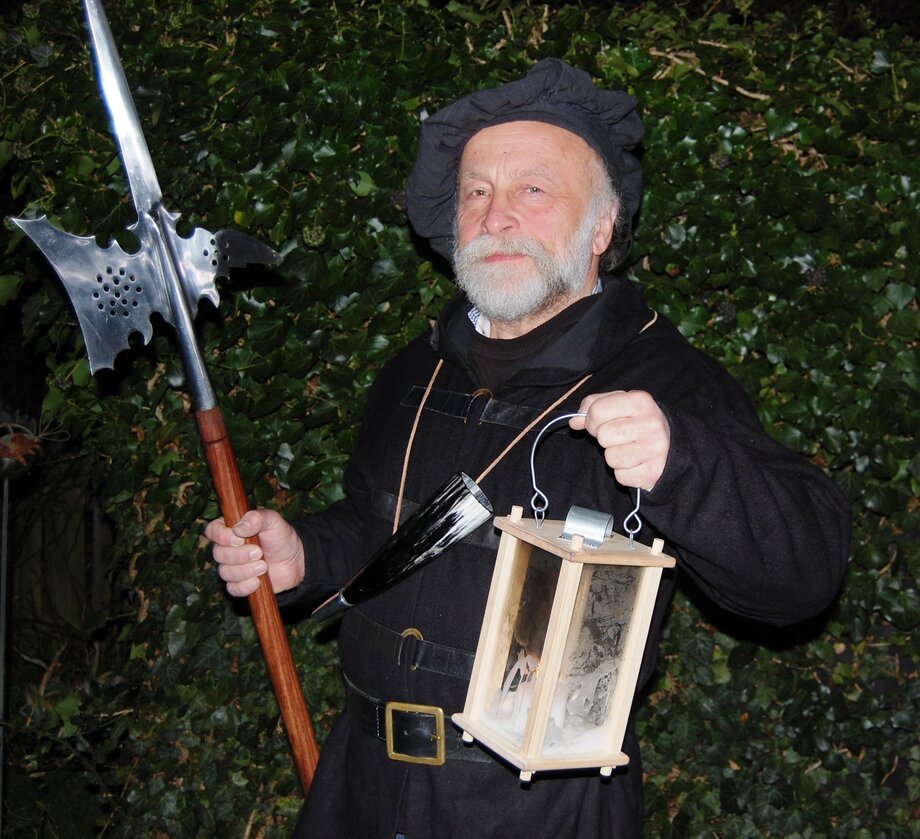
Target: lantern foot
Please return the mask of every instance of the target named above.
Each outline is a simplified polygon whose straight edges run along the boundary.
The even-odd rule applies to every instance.
[[[519,773],[520,780],[524,783],[529,783],[532,779],[533,775],[533,771],[526,771],[526,770]]]
[[[462,741],[467,744],[470,744],[474,742],[474,737],[470,734],[468,732],[464,731],[461,736]]]
[[[606,777],[611,777],[613,769],[613,766],[600,766],[600,772],[601,776]]]

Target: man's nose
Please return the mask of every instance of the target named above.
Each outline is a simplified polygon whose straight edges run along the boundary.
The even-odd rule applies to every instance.
[[[515,229],[518,223],[516,215],[509,203],[503,196],[493,195],[482,221],[482,232],[492,235],[499,235],[507,233]]]

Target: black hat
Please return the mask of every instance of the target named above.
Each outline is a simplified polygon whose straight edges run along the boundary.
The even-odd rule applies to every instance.
[[[452,253],[457,169],[466,142],[482,128],[507,122],[523,120],[545,122],[567,130],[579,136],[600,154],[612,176],[623,206],[631,220],[639,208],[642,190],[641,163],[632,152],[642,139],[643,126],[636,112],[636,100],[623,91],[597,89],[588,74],[553,57],[536,63],[524,78],[494,88],[477,91],[458,100],[425,119],[421,124],[419,149],[415,165],[407,183],[406,196],[407,212],[414,229],[429,240],[436,251],[450,260]]]

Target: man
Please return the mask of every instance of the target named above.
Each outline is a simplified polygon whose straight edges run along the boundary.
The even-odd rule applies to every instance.
[[[830,603],[841,581],[848,551],[848,505],[827,477],[765,435],[740,387],[715,363],[690,347],[671,323],[647,307],[634,284],[601,268],[623,259],[641,192],[641,169],[632,152],[643,134],[631,96],[596,89],[587,75],[551,58],[537,64],[524,79],[467,96],[425,120],[418,156],[406,193],[410,221],[439,251],[453,259],[458,284],[465,294],[448,305],[432,334],[414,341],[381,371],[370,394],[363,425],[346,478],[347,499],[293,527],[272,511],[251,511],[231,531],[218,520],[206,528],[230,594],[246,596],[265,572],[282,599],[317,602],[340,586],[392,533],[398,510],[408,514],[459,469],[475,475],[499,461],[481,486],[500,515],[531,499],[530,449],[535,431],[506,452],[509,443],[533,421],[579,410],[587,414],[546,438],[537,454],[552,518],[564,519],[572,504],[609,512],[621,528],[641,489],[644,540],[662,537],[679,565],[721,608],[780,625],[818,614]],[[390,590],[345,613],[339,645],[349,704],[327,741],[296,835],[306,837],[633,837],[641,834],[641,768],[635,734],[629,729],[624,745],[631,762],[608,780],[593,772],[543,777],[523,786],[515,770],[452,732],[444,765],[422,765],[389,758],[378,727],[382,703],[398,701],[441,707],[447,716],[462,709],[492,570],[498,537],[490,523]],[[676,574],[665,574],[638,684],[649,681]],[[264,552],[242,543],[257,532]]]

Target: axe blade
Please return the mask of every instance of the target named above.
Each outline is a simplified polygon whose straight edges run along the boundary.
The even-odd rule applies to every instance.
[[[151,315],[156,313],[173,326],[177,326],[164,286],[162,271],[156,262],[155,249],[147,245],[158,233],[155,223],[143,212],[137,222],[129,228],[143,244],[135,254],[126,253],[114,240],[107,248],[100,247],[92,236],[77,236],[58,229],[44,216],[37,219],[11,219],[40,249],[58,274],[74,309],[84,338],[91,372],[113,367],[117,353],[129,348],[130,335],[138,332],[146,345],[152,337]],[[246,234],[230,230],[213,233],[197,227],[187,239],[176,233],[175,224],[179,217],[161,209],[162,231],[176,256],[185,300],[193,317],[202,297],[209,299],[216,308],[220,302],[214,280],[216,276],[229,277],[229,269],[252,263],[278,264],[282,257],[271,248]]]
[[[120,351],[129,347],[130,334],[139,333],[146,344],[152,336],[151,314],[169,309],[162,292],[162,286],[148,251],[143,249],[136,254],[126,254],[115,241],[106,248],[99,247],[92,236],[78,236],[59,230],[43,216],[37,219],[11,219],[39,248],[54,268],[61,280],[76,314],[85,343],[91,372],[106,368],[113,368],[115,358]]]

